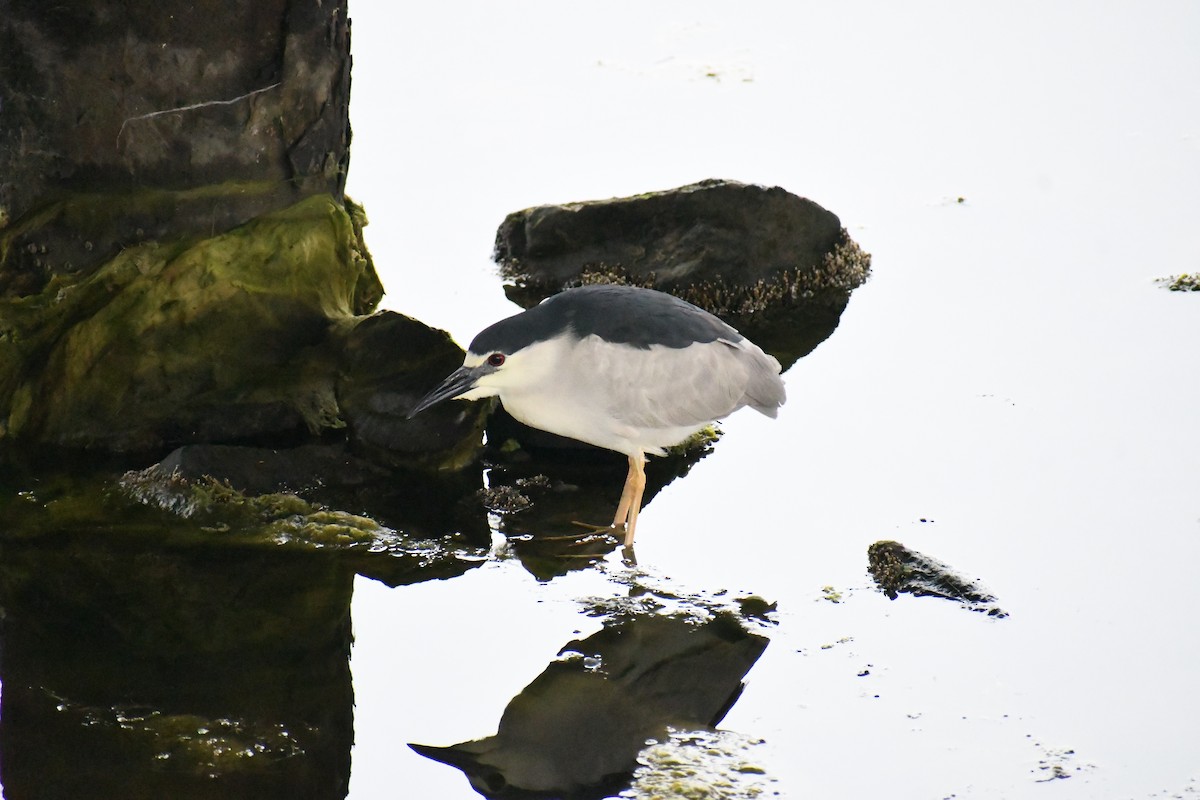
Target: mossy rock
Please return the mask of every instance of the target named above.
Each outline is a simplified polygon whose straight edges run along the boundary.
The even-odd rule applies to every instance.
[[[140,245],[126,249],[83,279],[56,275],[41,293],[0,304],[0,437],[116,451],[147,450],[187,441],[230,441],[304,435],[342,426],[334,396],[329,342],[378,300],[381,290],[360,235],[362,222],[329,196],[318,195],[213,238]]]

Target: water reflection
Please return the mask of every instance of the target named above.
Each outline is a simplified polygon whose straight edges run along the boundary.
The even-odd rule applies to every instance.
[[[348,662],[352,581],[357,573],[393,586],[460,576],[496,557],[514,556],[542,581],[599,562],[620,545],[612,536],[584,535],[573,522],[607,518],[626,466],[620,456],[535,446],[509,451],[497,442],[478,470],[437,478],[378,471],[335,445],[278,450],[207,446],[185,447],[150,468],[73,461],[26,464],[7,454],[0,498],[0,778],[8,797],[202,798],[224,796],[341,798],[347,794],[353,736],[353,693]],[[524,797],[533,790],[583,798],[630,781],[652,738],[668,749],[706,740],[741,691],[741,680],[765,648],[768,639],[745,628],[754,612],[648,588],[621,571],[627,595],[589,604],[584,612],[608,620],[600,633],[572,643],[509,706],[495,736],[446,748],[421,748],[421,752],[463,768],[487,793]],[[708,446],[651,463],[647,499],[706,455]],[[493,504],[504,492],[529,500],[522,510]],[[502,551],[492,552],[493,529],[509,538]]]
[[[488,797],[511,798],[541,797],[600,798],[627,785],[648,742],[668,740],[670,730],[707,730],[718,724],[742,692],[742,679],[765,649],[768,639],[747,630],[734,614],[723,611],[702,623],[686,616],[669,616],[653,613],[615,618],[592,636],[566,644],[548,667],[506,706],[495,735],[446,747],[411,744],[418,753],[461,769],[477,791]]]
[[[351,571],[311,554],[165,546],[146,541],[116,541],[95,533],[0,540],[0,605],[4,610],[0,656],[0,764],[7,797],[207,798],[216,796],[341,798],[346,795],[352,738],[352,692],[349,668]]]
[[[488,489],[481,494],[481,501],[494,516],[494,524],[508,539],[508,548],[529,572],[540,580],[548,580],[569,571],[593,566],[621,545],[613,535],[588,531],[586,524],[608,524],[618,499],[628,466],[625,456],[525,427],[499,410],[489,427],[488,468]],[[686,475],[699,460],[710,454],[714,439],[661,458],[651,458],[646,467],[647,483],[642,503],[647,504],[669,483]],[[515,436],[521,437],[521,449],[507,451],[503,445]]]
[[[7,797],[209,798],[218,797],[343,798],[347,792],[353,736],[353,696],[348,659],[351,639],[350,600],[356,572],[396,585],[459,575],[483,562],[487,554],[471,544],[413,539],[370,518],[321,505],[283,491],[248,496],[223,481],[153,468],[125,473],[98,464],[71,474],[9,462],[0,496],[0,727],[0,777]]]

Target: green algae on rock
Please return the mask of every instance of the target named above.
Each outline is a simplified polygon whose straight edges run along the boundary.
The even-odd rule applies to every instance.
[[[172,536],[192,544],[217,548],[266,549],[315,554],[324,553],[335,557],[345,567],[393,586],[456,576],[479,565],[486,550],[466,543],[458,536],[430,539],[393,529],[366,515],[344,511],[285,490],[260,493],[241,492],[226,482],[208,476],[186,477],[177,469],[157,464],[146,469],[126,472],[117,483],[118,493],[144,507],[173,517]]]
[[[265,542],[297,544],[310,547],[372,545],[383,532],[382,526],[370,518],[322,508],[290,492],[277,492],[259,495],[245,495],[227,484],[212,478],[189,480],[174,472],[164,474],[156,465],[145,470],[128,472],[120,480],[119,487],[136,501],[198,523],[210,532],[252,535]]]
[[[256,437],[305,435],[342,425],[329,377],[313,373],[336,326],[370,310],[382,290],[350,213],[327,196],[315,196],[211,239],[142,244],[125,250],[79,282],[57,274],[39,294],[0,303],[0,437],[117,451],[148,450],[179,441],[224,441]]]

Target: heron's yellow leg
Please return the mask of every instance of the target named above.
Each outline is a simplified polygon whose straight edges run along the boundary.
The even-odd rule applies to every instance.
[[[630,493],[625,524],[625,537],[624,544],[627,548],[633,545],[636,526],[646,482],[644,469],[645,456],[629,456],[630,471],[627,481],[627,489]]]
[[[634,489],[636,468],[634,456],[629,456],[629,468],[618,507],[615,514],[612,525],[613,528],[620,528],[625,526],[628,520],[630,505]]]

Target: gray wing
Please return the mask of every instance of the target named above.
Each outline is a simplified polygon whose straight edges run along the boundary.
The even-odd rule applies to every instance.
[[[608,384],[606,391],[606,411],[615,419],[630,425],[649,428],[698,426],[726,416],[739,408],[748,405],[773,418],[786,397],[778,362],[746,339],[735,342],[723,340],[695,344],[684,348],[654,347],[644,350],[604,347],[588,338],[580,352],[585,366],[597,374],[620,375],[620,380]]]

